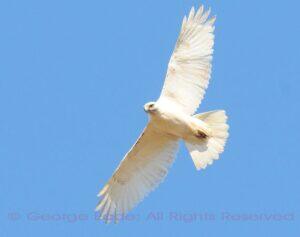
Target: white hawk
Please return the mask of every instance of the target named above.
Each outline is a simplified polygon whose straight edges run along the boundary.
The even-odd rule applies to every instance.
[[[210,10],[205,11],[202,5],[196,12],[192,7],[188,17],[184,17],[178,40],[168,66],[165,82],[159,99],[155,102],[146,103],[143,108],[149,115],[149,122],[137,141],[126,155],[110,179],[98,195],[102,197],[95,210],[100,212],[100,217],[107,221],[112,220],[116,221],[132,209],[151,191],[163,180],[175,158],[179,140],[183,139],[197,169],[203,169],[208,165],[212,164],[214,160],[218,159],[224,148],[228,134],[227,116],[223,110],[213,111],[194,115],[204,95],[210,79],[214,37],[214,27],[215,17],[209,18]]]

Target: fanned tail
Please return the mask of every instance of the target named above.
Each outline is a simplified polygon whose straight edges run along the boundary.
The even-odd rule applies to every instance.
[[[213,160],[219,159],[219,155],[223,152],[226,141],[228,137],[228,131],[229,127],[227,123],[227,117],[225,111],[221,110],[216,111],[212,111],[195,115],[193,116],[199,119],[208,125],[211,130],[211,134],[205,139],[202,139],[196,142],[195,141],[191,142],[185,141],[187,147],[197,170],[201,169],[205,169],[207,165],[213,164]]]

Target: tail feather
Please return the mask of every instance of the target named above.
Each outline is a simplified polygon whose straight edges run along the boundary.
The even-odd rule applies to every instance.
[[[217,110],[195,115],[194,117],[199,119],[207,124],[211,130],[211,135],[207,138],[196,142],[193,140],[192,142],[186,141],[186,145],[189,151],[193,161],[198,171],[200,169],[205,169],[207,165],[213,164],[213,160],[219,159],[219,154],[223,152],[226,141],[228,137],[228,131],[229,127],[226,122],[227,118],[225,111],[221,110]]]

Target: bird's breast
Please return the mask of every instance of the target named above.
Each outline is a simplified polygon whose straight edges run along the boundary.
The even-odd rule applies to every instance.
[[[171,134],[179,138],[183,138],[188,132],[189,127],[188,124],[188,116],[183,115],[183,114],[170,111],[164,111],[152,116],[151,117],[151,122],[160,130],[169,134]]]

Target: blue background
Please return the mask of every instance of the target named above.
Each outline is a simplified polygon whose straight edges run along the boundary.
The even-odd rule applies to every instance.
[[[221,159],[205,170],[197,173],[185,148],[181,146],[177,159],[164,183],[129,214],[133,218],[117,225],[107,225],[94,219],[94,209],[97,202],[96,194],[109,178],[123,156],[134,142],[147,122],[147,117],[143,111],[143,104],[158,97],[162,86],[167,64],[176,40],[182,19],[193,5],[199,6],[199,1],[56,1],[4,1],[0,2],[0,150],[0,236],[159,236],[299,236],[300,231],[299,150],[300,131],[299,122],[299,80],[300,26],[298,1],[201,1],[206,7],[211,6],[213,14],[217,15],[215,48],[212,79],[200,112],[215,109],[225,109],[229,116],[230,138]],[[237,220],[239,214],[262,215],[268,218],[257,220]],[[208,213],[212,219],[193,220],[188,218],[191,213],[203,214]],[[274,214],[289,215],[288,220],[267,219]],[[170,220],[169,211],[185,216],[180,220]],[[153,218],[156,211],[164,214],[163,219]],[[224,212],[236,219],[225,219],[221,216]]]

